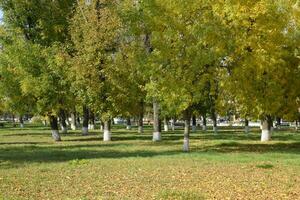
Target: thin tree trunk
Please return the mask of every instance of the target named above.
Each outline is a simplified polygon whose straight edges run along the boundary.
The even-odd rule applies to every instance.
[[[16,127],[15,120],[15,115],[12,115],[12,123],[13,127]]]
[[[189,143],[190,127],[190,123],[191,115],[189,111],[190,110],[186,110],[186,112],[185,110],[183,114],[184,120],[184,139],[183,150],[184,152],[188,152],[189,150]]]
[[[249,121],[246,117],[245,122],[245,133],[248,134],[250,130],[249,125]]]
[[[276,117],[276,129],[281,129],[281,118],[280,117]]]
[[[127,130],[131,130],[131,118],[129,117],[127,117],[126,122],[126,128]]]
[[[20,128],[24,128],[24,123],[23,116],[21,114],[19,117]]]
[[[171,127],[172,131],[175,131],[175,118],[172,118],[171,121]]]
[[[95,116],[94,112],[90,111],[90,115],[89,116],[90,120],[89,127],[90,130],[95,130]]]
[[[161,127],[160,116],[159,105],[157,101],[155,99],[153,102],[153,141],[161,141]]]
[[[64,110],[60,110],[60,118],[62,133],[65,134],[66,134],[68,129],[67,127],[66,120],[66,114]]]
[[[139,117],[138,122],[138,133],[140,133],[140,134],[144,132],[143,127],[144,110],[144,102],[142,101],[141,100],[140,105]]]
[[[167,132],[169,131],[169,127],[168,120],[165,116],[164,119],[164,131]]]
[[[106,141],[111,141],[111,121],[109,120],[105,121],[104,122],[104,126],[103,137],[103,141],[108,142]]]
[[[263,142],[270,141],[271,137],[271,135],[272,129],[271,131],[272,123],[271,125],[272,121],[272,118],[269,116],[268,116],[262,121],[261,128],[262,130],[261,135],[261,141]]]
[[[207,123],[206,114],[203,114],[202,119],[203,117],[203,121],[202,130],[205,131],[207,130]]]
[[[196,132],[197,128],[196,116],[194,114],[192,117],[192,132]]]
[[[216,135],[217,134],[217,130],[218,132],[217,127],[217,118],[215,112],[212,113],[213,127],[213,131]]]
[[[56,141],[61,141],[61,139],[58,128],[58,121],[56,116],[51,116],[53,115],[49,116],[50,123],[52,135],[52,138]]]
[[[84,105],[83,108],[83,120],[82,131],[82,135],[86,136],[87,134],[88,136],[88,132],[89,118],[89,111],[87,107],[87,106]]]
[[[72,130],[76,130],[76,126],[77,128],[76,123],[76,112],[77,111],[71,113],[71,128]]]

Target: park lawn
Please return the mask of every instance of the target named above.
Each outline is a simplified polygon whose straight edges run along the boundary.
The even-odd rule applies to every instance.
[[[52,141],[49,130],[39,127],[25,129],[0,129],[0,199],[49,199],[53,200],[66,199],[160,199],[241,199],[290,199],[300,199],[300,134],[292,131],[282,131],[274,133],[272,142],[266,143],[259,142],[260,136],[257,130],[248,135],[241,132],[223,128],[217,136],[210,131],[206,133],[199,131],[191,134],[191,153],[182,153],[182,131],[163,133],[163,141],[155,143],[151,141],[151,128],[147,129],[143,135],[137,134],[135,130],[129,131],[118,128],[113,130],[113,141],[108,143],[102,142],[100,131],[94,131],[88,136],[84,137],[80,135],[80,131],[72,132],[62,136],[63,141],[56,143]]]

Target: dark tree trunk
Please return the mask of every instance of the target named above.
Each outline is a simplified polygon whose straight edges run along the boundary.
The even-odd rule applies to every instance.
[[[24,123],[23,116],[21,114],[19,117],[20,128],[24,128]]]
[[[131,118],[129,117],[127,117],[126,122],[126,128],[127,130],[131,130]]]
[[[63,134],[67,133],[67,129],[66,118],[66,112],[64,110],[60,110],[60,120],[61,118],[60,122],[61,122],[62,133],[65,133]]]
[[[88,107],[84,105],[83,108],[83,120],[82,131],[82,135],[88,135],[88,131],[89,119],[89,111]]]
[[[61,138],[59,134],[58,127],[58,121],[56,116],[51,116],[53,115],[49,116],[50,123],[52,134],[53,139],[56,141],[61,141]]]
[[[94,112],[90,111],[90,116],[89,114],[90,122],[90,129],[93,130],[95,129],[95,116]]]
[[[207,130],[207,123],[206,114],[203,114],[202,119],[203,117],[203,121],[202,130],[205,131]]]
[[[195,132],[196,132],[197,126],[196,117],[194,114],[192,117],[192,131]]]
[[[246,117],[245,122],[245,133],[247,133],[248,135],[249,131],[249,121]]]
[[[213,128],[214,133],[217,133],[217,120],[216,113],[214,112],[212,112]]]

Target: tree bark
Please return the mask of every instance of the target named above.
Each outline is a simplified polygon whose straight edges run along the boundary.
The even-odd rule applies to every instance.
[[[82,131],[82,135],[86,136],[87,134],[88,136],[88,132],[89,118],[89,111],[86,105],[84,105],[83,108],[83,120]]]
[[[53,139],[56,141],[61,141],[61,139],[58,128],[58,121],[56,116],[51,116],[53,115],[49,116],[51,129]]]
[[[157,101],[155,99],[153,102],[153,141],[161,141],[161,125],[160,116],[159,105]]]
[[[60,110],[60,118],[62,133],[65,134],[66,134],[68,129],[67,127],[66,120],[66,112],[64,110]]]
[[[190,123],[191,115],[189,111],[190,110],[185,110],[183,114],[184,122],[184,139],[183,150],[184,152],[188,152],[189,150],[189,143],[190,127]]]
[[[266,117],[266,118],[262,120],[261,129],[262,130],[261,135],[261,141],[263,142],[270,141],[271,137],[271,132],[272,132],[271,128],[272,126],[272,118],[269,116]]]
[[[217,127],[217,118],[215,112],[212,113],[213,127],[213,131],[216,135],[217,134],[217,130],[218,132]]]
[[[130,117],[127,117],[126,122],[126,128],[127,130],[131,130],[131,121]]]
[[[164,119],[164,131],[167,132],[169,131],[169,127],[168,120],[165,116]]]
[[[110,120],[106,120],[105,122],[104,120],[104,126],[103,137],[103,141],[108,142],[106,141],[111,141],[111,122]]]
[[[95,116],[94,112],[90,111],[90,115],[89,116],[90,120],[89,127],[90,130],[95,130]]]
[[[202,130],[205,131],[207,130],[207,125],[206,114],[203,114],[202,119],[203,117],[203,121]]]
[[[249,120],[247,119],[245,119],[245,133],[248,134],[250,130],[249,125]]]
[[[76,123],[76,112],[77,111],[71,113],[71,128],[72,130],[76,130],[76,126],[77,128]]]
[[[171,120],[171,127],[172,131],[175,131],[175,119],[173,117]]]
[[[281,118],[280,117],[276,117],[276,129],[281,129]]]
[[[138,133],[140,133],[140,134],[144,132],[143,122],[144,114],[144,104],[143,99],[140,103],[140,107],[138,119]]]
[[[196,116],[194,114],[192,117],[192,132],[196,132],[197,128]]]
[[[20,128],[24,128],[24,123],[23,116],[21,114],[19,117]]]

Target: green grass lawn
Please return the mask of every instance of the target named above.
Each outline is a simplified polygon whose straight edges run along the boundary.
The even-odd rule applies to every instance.
[[[291,200],[300,199],[300,134],[292,131],[285,131],[275,132],[272,141],[268,143],[261,143],[258,130],[246,136],[242,131],[235,131],[228,128],[223,128],[217,136],[210,131],[206,133],[199,131],[191,135],[191,153],[182,153],[182,131],[163,133],[163,141],[157,143],[151,142],[151,128],[147,129],[143,135],[137,134],[135,130],[113,129],[113,142],[103,143],[101,131],[94,131],[88,136],[84,137],[80,135],[80,131],[72,132],[62,136],[63,141],[58,143],[52,141],[49,130],[41,127],[33,127],[23,130],[10,128],[0,129],[0,199],[54,199],[147,199],[203,199],[287,199]]]

